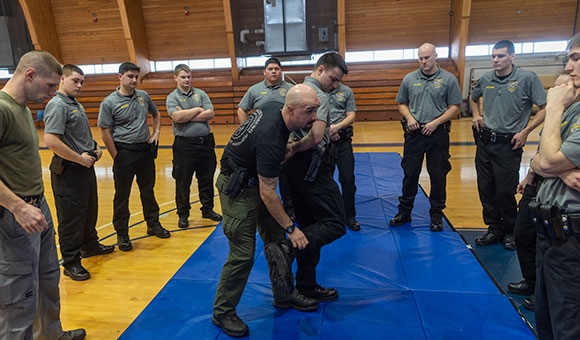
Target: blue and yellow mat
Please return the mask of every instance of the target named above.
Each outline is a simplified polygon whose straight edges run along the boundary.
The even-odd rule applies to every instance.
[[[272,306],[272,298],[262,243],[258,238],[254,267],[237,310],[238,315],[250,326],[250,339],[448,339],[535,339],[534,335],[505,296],[501,294],[459,236],[446,225],[443,232],[433,234],[429,229],[429,202],[420,190],[416,199],[412,222],[400,227],[392,228],[387,225],[396,212],[402,179],[399,154],[391,153],[356,153],[357,215],[362,227],[360,232],[349,231],[344,237],[323,248],[317,275],[320,284],[337,288],[341,297],[335,302],[321,304],[316,312],[304,313],[293,310],[278,310]],[[211,323],[212,305],[220,273],[228,252],[227,240],[221,229],[217,228],[166,285],[119,339],[225,339],[229,337]]]

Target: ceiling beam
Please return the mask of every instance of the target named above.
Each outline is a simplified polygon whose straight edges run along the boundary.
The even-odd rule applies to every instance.
[[[23,11],[35,50],[44,50],[50,52],[55,58],[61,62],[61,52],[54,18],[51,5],[45,0],[19,0],[21,7]]]
[[[235,43],[233,30],[230,0],[223,0],[224,16],[226,28],[226,32],[228,47],[229,56],[231,60],[231,68],[232,78],[234,81],[239,80],[239,72],[237,60],[235,52]]]
[[[452,32],[451,47],[451,58],[455,61],[459,74],[460,89],[463,90],[465,66],[465,50],[466,48],[469,30],[469,23],[471,12],[471,0],[454,0],[453,3]]]
[[[144,22],[142,9],[141,0],[117,0],[126,43],[128,48],[130,61],[134,63],[141,68],[141,78],[151,71],[150,66],[148,49]]]
[[[345,0],[337,0],[337,14],[338,36],[338,49],[340,54],[345,58],[346,48],[346,18],[345,20],[346,15]]]

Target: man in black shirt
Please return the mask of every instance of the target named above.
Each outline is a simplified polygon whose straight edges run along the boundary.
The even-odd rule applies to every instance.
[[[212,322],[230,336],[240,337],[248,335],[249,329],[237,315],[235,309],[241,297],[253,264],[255,248],[256,226],[265,245],[275,243],[285,240],[284,232],[288,233],[288,237],[294,247],[304,249],[309,242],[307,238],[294,224],[283,208],[282,203],[276,191],[281,162],[284,161],[287,143],[290,132],[298,129],[311,127],[315,120],[319,102],[316,94],[309,86],[299,85],[289,91],[284,105],[274,102],[268,103],[255,111],[234,133],[225,149],[221,162],[221,172],[216,183],[219,192],[223,215],[223,230],[229,241],[229,255],[222,271],[215,298]],[[273,277],[274,306],[278,308],[293,308],[303,311],[312,311],[318,307],[318,301],[305,297],[296,290],[288,291],[287,287],[280,287]],[[285,263],[285,270],[289,273],[289,263]],[[270,268],[271,276],[278,268]]]

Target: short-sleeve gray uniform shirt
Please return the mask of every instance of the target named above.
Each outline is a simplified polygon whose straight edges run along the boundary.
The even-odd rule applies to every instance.
[[[336,124],[342,122],[346,117],[347,112],[356,112],[356,106],[354,97],[353,92],[351,88],[339,82],[337,89],[329,94],[329,106],[330,124]]]
[[[472,98],[476,103],[480,97],[483,96],[483,107],[484,127],[496,132],[505,133],[518,133],[524,129],[527,125],[531,114],[532,104],[542,106],[546,104],[546,93],[536,73],[514,66],[512,73],[506,78],[501,80],[496,76],[495,71],[490,71],[483,74],[472,89]]]
[[[320,101],[320,105],[317,111],[317,119],[326,123],[325,132],[322,141],[318,145],[319,149],[325,146],[330,142],[329,131],[330,124],[329,107],[329,94],[325,92],[321,89],[320,83],[314,78],[310,76],[306,76],[304,80],[304,84],[309,86],[314,89]],[[300,129],[293,132],[293,135],[299,139],[301,139],[307,135],[310,130]]]
[[[150,133],[146,115],[151,114],[157,117],[158,109],[146,92],[138,89],[130,96],[123,96],[118,89],[104,99],[100,106],[98,121],[98,126],[102,128],[111,128],[113,140],[117,142],[133,144],[138,143],[147,143],[150,137]]]
[[[542,204],[554,205],[558,207],[562,210],[569,213],[580,213],[580,192],[572,189],[565,185],[559,177],[554,178],[546,178],[540,185],[537,196],[537,200]],[[576,103],[569,107],[562,117],[561,130],[561,135],[562,143],[560,150],[576,167],[580,167],[580,103]]]
[[[438,71],[430,77],[423,74],[420,68],[407,74],[404,78],[396,97],[395,101],[400,104],[408,104],[413,118],[422,124],[431,122],[443,114],[447,110],[450,105],[458,105],[462,103],[462,99],[457,78],[451,73],[438,67]]]
[[[207,94],[203,90],[192,87],[188,93],[184,93],[178,88],[169,94],[166,100],[166,105],[169,116],[171,116],[176,110],[177,105],[184,110],[188,110],[193,108],[200,107],[204,110],[214,110],[213,106]],[[197,122],[191,121],[183,123],[177,123],[172,121],[174,135],[184,137],[200,137],[209,135],[211,132],[210,127],[208,122]]]
[[[284,105],[287,92],[293,85],[283,81],[276,85],[269,85],[266,80],[265,80],[250,87],[240,102],[238,106],[247,112],[253,109],[260,107],[264,104],[270,102],[278,102]]]
[[[95,146],[89,124],[88,118],[82,105],[73,97],[69,97],[58,91],[57,95],[50,100],[46,106],[44,119],[45,127],[45,133],[62,135],[62,142],[74,151],[80,154],[87,151],[94,150]]]

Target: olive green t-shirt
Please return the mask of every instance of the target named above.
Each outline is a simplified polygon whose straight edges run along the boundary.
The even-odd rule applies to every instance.
[[[44,191],[41,162],[39,154],[38,139],[38,135],[29,109],[24,105],[19,104],[10,96],[7,93],[0,91],[0,179],[12,192],[21,197],[31,196],[40,194]]]

